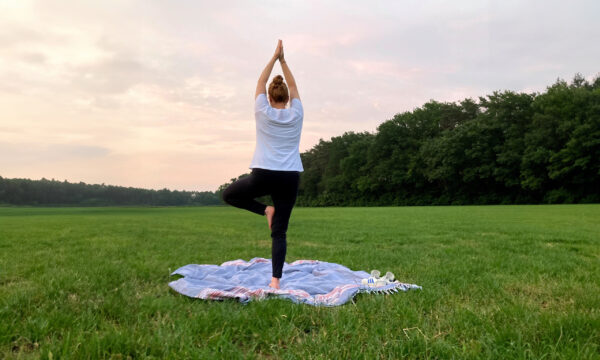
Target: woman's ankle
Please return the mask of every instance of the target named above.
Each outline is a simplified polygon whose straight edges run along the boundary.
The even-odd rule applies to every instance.
[[[265,209],[265,215],[267,218],[269,230],[270,228],[271,230],[273,218],[274,217],[275,209],[273,206],[267,206]]]
[[[277,289],[280,289],[280,278],[272,277],[271,284],[270,282],[269,286]]]

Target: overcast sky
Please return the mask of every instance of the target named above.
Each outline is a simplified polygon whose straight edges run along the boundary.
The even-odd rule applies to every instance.
[[[248,171],[255,144],[253,105],[257,78],[276,48],[277,39],[283,40],[286,59],[296,79],[305,112],[300,151],[306,151],[323,139],[350,131],[376,131],[377,125],[401,112],[410,111],[431,99],[452,102],[501,90],[541,92],[559,77],[570,81],[577,71],[590,80],[600,73],[600,20],[600,1],[285,1],[104,1],[0,0],[0,176],[38,179],[43,178],[161,189],[213,190],[230,179]],[[271,77],[282,72],[277,63]]]

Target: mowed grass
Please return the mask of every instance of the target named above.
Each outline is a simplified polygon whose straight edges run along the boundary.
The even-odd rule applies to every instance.
[[[393,271],[398,279],[423,286],[423,290],[388,295],[360,294],[353,301],[339,307],[314,307],[280,299],[254,301],[245,306],[232,299],[220,302],[186,298],[168,288],[171,271],[190,263],[218,264],[232,259],[270,258],[270,239],[265,218],[231,207],[175,208],[0,208],[0,358],[276,358],[288,359],[410,358],[585,359],[600,358],[600,205],[545,206],[384,207],[378,208],[294,208],[288,233],[288,262],[303,258],[340,263],[354,270]]]

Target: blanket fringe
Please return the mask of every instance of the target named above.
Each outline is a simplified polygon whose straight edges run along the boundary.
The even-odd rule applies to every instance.
[[[411,289],[422,289],[422,287],[417,285],[400,283],[397,283],[392,286],[388,285],[380,288],[375,287],[361,286],[359,292],[374,293],[378,293],[391,294],[396,293],[400,291],[405,291]]]

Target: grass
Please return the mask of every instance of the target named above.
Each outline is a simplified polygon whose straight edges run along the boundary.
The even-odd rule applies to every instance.
[[[332,308],[298,305],[286,300],[272,299],[242,305],[234,300],[221,302],[192,299],[175,293],[167,286],[172,270],[189,263],[219,264],[230,259],[270,258],[270,242],[265,218],[230,207],[178,208],[0,208],[0,358],[280,358],[285,359],[366,358],[397,358],[600,359],[600,205],[538,206],[391,207],[383,208],[294,208],[289,231],[287,260],[312,259],[341,263],[355,270],[392,270],[401,281],[423,285],[423,290],[388,295],[359,294],[352,303]]]

